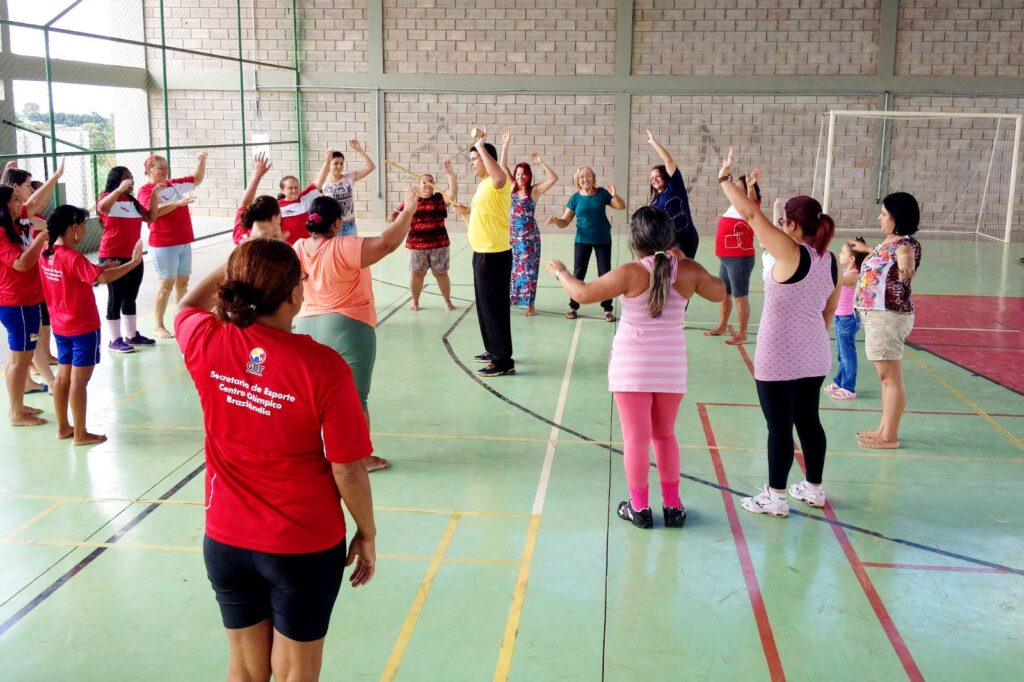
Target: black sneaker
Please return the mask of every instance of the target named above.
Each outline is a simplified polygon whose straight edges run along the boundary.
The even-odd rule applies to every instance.
[[[652,510],[648,507],[641,510],[636,510],[632,508],[630,501],[621,501],[618,507],[617,513],[619,517],[630,522],[635,526],[639,528],[653,528],[653,519]]]
[[[516,371],[514,366],[505,368],[498,368],[493,362],[485,368],[478,370],[478,375],[484,377],[494,377],[506,375],[515,375]]]
[[[474,356],[474,361],[484,364],[490,364],[493,362],[494,358],[489,352],[485,351],[484,353]]]
[[[686,519],[686,510],[683,505],[679,508],[663,507],[664,522],[666,527],[683,527]]]

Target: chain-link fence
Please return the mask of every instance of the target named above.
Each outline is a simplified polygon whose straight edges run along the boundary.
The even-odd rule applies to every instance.
[[[152,152],[167,157],[171,178],[192,174],[199,151],[208,150],[206,179],[196,191],[191,209],[197,237],[230,231],[235,208],[251,170],[253,153],[268,152],[283,175],[301,168],[304,156],[298,82],[296,3],[265,0],[34,0],[30,2],[0,0],[0,165],[13,160],[37,179],[46,179],[61,160],[66,164],[57,200],[92,209],[107,183],[107,174],[113,166],[125,166],[133,173],[137,187],[146,182],[142,161]],[[277,177],[268,176],[261,191],[276,195]]]

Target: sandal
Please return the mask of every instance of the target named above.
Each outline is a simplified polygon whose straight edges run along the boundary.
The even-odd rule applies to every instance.
[[[577,318],[578,314],[576,310],[574,310],[570,309],[565,315],[566,319],[568,319],[572,320]]]
[[[373,455],[369,456],[369,461],[367,465],[367,472],[371,472],[386,469],[390,467],[390,463],[387,459]]]
[[[611,323],[616,321],[616,317],[612,311],[606,311],[604,315],[604,321]]]

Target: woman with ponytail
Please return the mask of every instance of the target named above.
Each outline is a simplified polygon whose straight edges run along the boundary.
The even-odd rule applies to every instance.
[[[153,223],[159,215],[159,194],[167,185],[161,182],[154,185],[150,209],[145,209],[133,195],[134,179],[130,170],[122,166],[116,166],[109,171],[105,189],[99,198],[96,208],[103,225],[99,254],[101,265],[122,265],[130,261],[134,247],[141,237],[142,222]],[[107,284],[108,292],[106,318],[111,339],[107,347],[111,352],[132,353],[136,346],[152,346],[156,341],[142,335],[137,328],[137,299],[144,273],[144,267],[141,263],[125,277]]]
[[[143,245],[141,239],[135,243],[131,258],[127,263],[105,268],[92,263],[75,248],[85,236],[87,214],[83,209],[69,205],[61,205],[52,212],[47,221],[48,245],[39,261],[43,287],[58,351],[58,370],[53,392],[59,440],[74,437],[74,445],[90,445],[104,442],[107,436],[89,433],[86,427],[87,385],[100,358],[100,318],[92,288],[94,283],[105,284],[124,277],[141,264]],[[69,404],[72,416],[71,423],[68,418]]]
[[[648,502],[649,447],[653,444],[661,488],[665,526],[681,527],[687,514],[679,496],[680,459],[674,424],[687,387],[686,343],[682,325],[689,299],[696,294],[715,303],[725,299],[725,284],[675,247],[676,237],[671,220],[663,210],[643,206],[632,215],[628,237],[631,249],[638,260],[618,267],[587,284],[571,275],[561,261],[550,261],[547,268],[575,301],[589,303],[620,296],[622,314],[612,347],[608,371],[609,383],[619,414],[624,444],[624,460],[629,498],[618,505],[617,516],[641,528],[653,527],[653,515]]]
[[[336,353],[305,335],[291,333],[292,324],[303,303],[303,271],[292,247],[276,239],[247,239],[230,254],[226,265],[216,269],[181,300],[174,331],[203,408],[206,441],[204,561],[218,603],[229,644],[229,679],[318,679],[327,629],[346,566],[356,563],[349,580],[354,588],[370,582],[374,572],[376,531],[366,464],[373,449],[350,368]],[[340,498],[357,526],[346,549],[346,524]]]
[[[10,356],[6,364],[5,381],[9,399],[9,421],[14,426],[32,426],[45,424],[46,420],[38,416],[42,410],[24,405],[24,394],[29,375],[29,368],[34,362],[42,377],[47,378],[49,350],[40,359],[36,353],[41,321],[41,307],[44,297],[37,261],[46,242],[46,232],[40,232],[31,240],[26,221],[47,203],[64,169],[63,160],[50,178],[39,190],[31,191],[31,175],[17,186],[7,185],[0,186],[0,271],[0,320],[7,332]],[[17,169],[8,167],[5,178],[14,181],[11,177]]]
[[[819,202],[808,196],[792,197],[786,204],[778,231],[740,187],[731,181],[734,152],[731,146],[719,174],[719,183],[731,203],[775,261],[765,280],[765,298],[755,349],[754,376],[768,431],[768,482],[758,495],[740,500],[744,510],[781,517],[788,517],[787,480],[794,458],[793,430],[795,426],[806,463],[806,479],[788,488],[789,495],[814,507],[823,507],[827,498],[821,486],[827,441],[819,417],[819,400],[824,379],[831,367],[830,328],[841,290],[836,259],[827,249],[836,229],[832,218],[823,213]]]
[[[282,231],[282,211],[278,199],[268,195],[256,196],[260,183],[272,166],[268,156],[262,152],[254,156],[253,176],[242,196],[236,213],[232,237],[236,245],[249,238],[261,238],[288,239],[288,235]]]

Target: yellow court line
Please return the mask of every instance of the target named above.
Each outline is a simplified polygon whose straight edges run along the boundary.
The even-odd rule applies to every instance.
[[[494,512],[470,510],[453,510],[422,508],[388,507],[375,507],[374,512],[395,513],[410,513],[436,515],[451,516],[470,516],[493,517],[516,518],[530,518],[530,514],[523,513],[503,512]]]
[[[187,368],[183,364],[176,368],[168,371],[149,382],[141,388],[118,399],[113,405],[113,407],[120,406],[138,397],[152,388],[156,385],[164,381],[174,375],[181,372]]]
[[[373,431],[370,435],[374,437],[399,438],[458,440],[475,440],[505,442],[548,443],[554,439],[549,438],[517,436],[502,436],[471,434],[445,434],[414,432],[383,432]],[[558,446],[565,445],[621,445],[622,441],[606,441],[557,438]],[[702,446],[691,446],[706,448],[706,444]]]
[[[22,532],[65,503],[64,500],[57,499],[48,506],[30,518],[3,538],[4,541],[9,541],[13,539]]]
[[[950,382],[933,370],[920,358],[918,353],[907,347],[906,351],[909,356],[931,376],[941,383],[948,391],[958,398],[979,415],[985,419],[998,431],[1015,445],[1019,450],[1024,451],[1024,443],[999,423],[989,414],[953,386]]]
[[[395,678],[416,625],[444,558],[446,552],[451,543],[460,520],[461,516],[455,513],[451,518],[424,576],[397,637],[396,641],[380,679],[384,681],[390,681]]]
[[[538,514],[532,516],[525,540],[523,553],[519,565],[519,570],[496,667],[493,678],[494,682],[505,682],[508,678],[526,594],[528,585],[528,581],[540,523],[542,516]]]
[[[179,426],[152,424],[118,424],[118,428],[146,430],[165,430],[170,431],[193,432],[203,433],[206,430],[202,427],[195,427]]]

